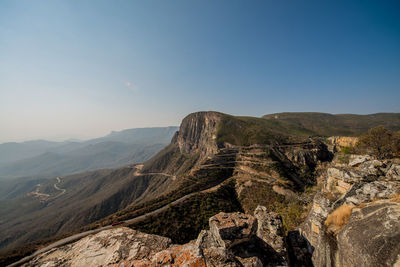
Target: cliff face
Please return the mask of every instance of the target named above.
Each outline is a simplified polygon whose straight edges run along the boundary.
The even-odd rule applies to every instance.
[[[186,154],[193,153],[199,153],[203,156],[205,156],[217,153],[218,149],[216,141],[218,127],[221,120],[221,114],[217,112],[197,112],[191,114],[184,118],[181,124],[180,129],[173,138],[172,143],[177,144],[181,152]]]
[[[343,147],[348,147],[355,146],[358,140],[358,138],[357,137],[339,136],[334,136],[327,138],[329,149],[334,152],[341,151]]]
[[[308,255],[313,257],[307,261],[312,260],[314,266],[398,266],[400,257],[400,205],[399,201],[400,187],[400,166],[397,162],[388,160],[382,161],[375,160],[368,156],[354,156],[349,164],[333,164],[324,175],[323,189],[315,196],[312,208],[307,218],[299,230],[300,236],[304,243],[303,250],[293,256],[293,261],[298,265],[304,264]],[[288,241],[296,241],[294,237]]]

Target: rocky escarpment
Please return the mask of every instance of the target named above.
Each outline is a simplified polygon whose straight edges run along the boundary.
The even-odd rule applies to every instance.
[[[292,262],[298,266],[310,264],[311,260],[314,266],[398,266],[400,262],[400,203],[399,199],[400,189],[400,166],[398,162],[389,160],[379,161],[369,156],[352,156],[349,164],[334,163],[326,171],[322,190],[315,196],[311,211],[297,233],[291,233],[288,238],[290,246],[298,249],[292,251]]]
[[[311,140],[303,143],[299,143],[280,145],[256,145],[245,147],[239,147],[237,151],[236,162],[234,173],[237,180],[241,184],[238,189],[239,196],[244,188],[251,185],[248,181],[256,181],[269,184],[274,191],[289,198],[294,196],[296,191],[302,191],[305,187],[315,185],[316,179],[314,173],[317,167],[322,164],[331,160],[332,155],[328,150],[325,144],[316,140]]]
[[[198,153],[205,156],[217,153],[218,149],[217,142],[216,144],[217,133],[222,114],[217,112],[197,112],[191,114],[184,118],[180,126],[179,131],[175,135],[172,140],[172,144],[177,144],[179,148],[181,153]]]
[[[210,230],[202,230],[197,239],[182,245],[173,245],[170,239],[156,235],[146,234],[124,227],[107,230],[84,238],[74,243],[53,249],[36,257],[23,266],[152,266],[261,266],[286,266],[286,256],[281,234],[282,230],[282,221],[279,215],[267,212],[265,207],[258,207],[254,216],[241,213],[220,213],[210,218],[209,223]]]
[[[355,145],[357,143],[358,139],[357,137],[341,136],[333,136],[328,138],[327,137],[327,141],[329,149],[334,152],[340,151],[345,147],[351,147]]]

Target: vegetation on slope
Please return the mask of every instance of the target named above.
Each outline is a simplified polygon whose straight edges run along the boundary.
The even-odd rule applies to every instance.
[[[175,206],[170,206],[166,211],[151,217],[141,222],[131,225],[132,228],[143,232],[155,234],[171,238],[173,242],[182,244],[187,242],[196,238],[202,229],[206,229],[208,226],[208,221],[210,217],[220,212],[227,212],[242,211],[241,205],[237,199],[233,181],[230,181],[213,192],[202,194],[197,194],[183,202]]]
[[[378,126],[369,130],[366,134],[361,135],[356,145],[355,151],[362,152],[368,152],[373,155],[381,159],[386,158],[391,158],[396,156],[400,156],[400,134],[391,131],[382,126]]]
[[[142,173],[161,173],[174,175],[175,183],[166,183],[174,179],[164,176],[143,176],[135,181],[128,180],[135,175],[128,170],[106,175],[108,178],[97,177],[95,186],[89,186],[84,178],[77,191],[80,204],[84,203],[95,204],[86,210],[78,209],[74,206],[65,205],[61,208],[57,205],[52,206],[61,210],[79,210],[83,212],[67,219],[69,226],[82,225],[82,221],[74,221],[78,217],[89,219],[86,224],[102,218],[113,212],[117,212],[99,221],[81,229],[82,231],[102,225],[109,224],[117,220],[123,220],[135,217],[164,206],[181,197],[190,193],[203,190],[212,186],[218,184],[232,176],[232,169],[211,169],[188,174],[200,157],[196,155],[181,154],[176,144],[171,144],[145,164]],[[171,206],[168,210],[152,218],[135,225],[138,229],[148,232],[169,236],[176,242],[185,242],[197,236],[198,232],[206,226],[209,217],[221,211],[235,211],[242,210],[252,213],[257,205],[264,205],[270,210],[282,214],[286,230],[291,230],[301,222],[306,208],[306,204],[294,199],[286,198],[274,192],[271,184],[254,182],[255,186],[243,189],[238,199],[232,184],[226,185],[213,192],[194,195],[178,205]],[[220,145],[226,142],[236,145],[244,146],[256,144],[275,144],[279,145],[297,143],[308,141],[308,136],[337,134],[356,135],[367,125],[376,123],[386,116],[392,118],[390,129],[398,129],[396,114],[376,114],[376,118],[364,117],[358,122],[354,122],[360,118],[355,115],[306,114],[300,115],[300,121],[292,121],[289,113],[287,117],[268,117],[264,118],[238,117],[221,114],[221,122],[217,135],[217,141]],[[284,180],[289,180],[294,171],[301,181],[314,181],[314,175],[311,169],[303,169],[297,165],[289,168],[280,157],[275,158],[269,156],[275,163],[270,166]],[[11,254],[20,256],[38,246],[30,244]],[[138,202],[130,205],[144,191],[150,194]],[[74,191],[68,185],[69,181],[65,180],[61,187]],[[62,221],[55,224],[58,230],[66,221]],[[121,188],[112,193],[108,191],[116,186]],[[65,194],[62,198],[63,203],[69,203]],[[43,216],[43,220],[50,221],[48,216]],[[45,188],[51,191],[52,183]],[[94,197],[79,198],[84,195]],[[74,228],[65,228],[65,232]],[[40,241],[39,244],[43,244],[47,241]],[[47,235],[55,234],[47,231]]]
[[[173,173],[177,175],[185,173],[193,167],[199,156],[195,154],[191,155],[181,153],[178,148],[176,144],[170,144],[153,157],[144,163],[144,166],[142,172],[145,173],[155,173],[159,172],[168,173]]]
[[[215,186],[232,176],[232,169],[221,168],[219,169],[211,169],[201,170],[192,175],[183,178],[175,189],[165,194],[147,201],[131,205],[101,220],[90,225],[87,229],[93,229],[101,226],[108,225],[116,221],[121,221],[137,217],[162,207],[184,196],[194,192],[198,192]]]
[[[283,113],[270,114],[263,116],[263,118],[272,121],[286,122],[309,130],[315,132],[316,135],[323,136],[332,136],[336,135],[345,136],[356,136],[361,134],[376,126],[381,125],[391,130],[396,131],[400,130],[400,113],[381,113],[365,115],[345,114],[340,114],[336,115],[324,113],[310,112],[287,112]]]
[[[350,154],[367,154],[372,155],[380,159],[398,157],[400,156],[400,131],[396,132],[389,130],[382,126],[378,126],[371,129],[367,132],[363,134],[359,137],[357,142],[352,146],[343,147],[340,152],[335,155],[337,160],[342,163],[348,163],[350,159]]]
[[[279,144],[295,142],[301,142],[307,140],[306,137],[316,134],[312,131],[304,128],[284,121],[274,120],[268,120],[252,117],[243,117],[227,115],[223,115],[221,121],[220,127],[218,130],[217,139],[217,143],[221,144],[222,143],[227,142],[235,145],[246,146],[254,144]]]
[[[1,219],[0,230],[0,246],[2,250],[6,249],[32,241],[75,230],[85,225],[89,224],[124,208],[130,204],[146,190],[150,184],[156,183],[160,185],[167,177],[155,177],[151,179],[143,176],[133,177],[134,170],[130,168],[123,168],[114,170],[102,170],[73,175],[68,177],[63,177],[59,186],[67,191],[60,196],[60,192],[55,190],[54,185],[58,181],[54,178],[40,187],[41,192],[50,193],[50,189],[54,190],[45,202],[30,195],[26,195],[10,200],[4,200],[0,202],[0,215]]]
[[[252,181],[253,185],[245,187],[240,194],[239,200],[243,209],[246,213],[253,214],[255,208],[259,205],[265,206],[268,211],[272,211],[277,213],[282,216],[285,232],[286,231],[294,230],[304,220],[305,216],[306,208],[306,204],[301,202],[298,198],[288,198],[282,195],[278,194],[272,190],[272,185],[262,182]]]

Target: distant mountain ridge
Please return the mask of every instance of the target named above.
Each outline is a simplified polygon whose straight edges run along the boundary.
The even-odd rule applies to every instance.
[[[0,233],[0,249],[6,249],[47,237],[77,231],[83,227],[90,229],[143,215],[179,200],[184,199],[157,217],[150,217],[132,226],[136,228],[178,238],[180,243],[191,240],[213,213],[222,210],[251,210],[258,199],[270,204],[275,203],[287,205],[292,202],[291,198],[302,192],[315,183],[315,174],[316,166],[331,159],[331,155],[321,138],[312,139],[312,136],[339,135],[346,124],[339,121],[335,129],[329,121],[337,115],[325,114],[321,115],[327,122],[315,120],[317,127],[305,123],[313,120],[302,114],[299,121],[277,117],[273,114],[260,118],[241,116],[234,116],[217,112],[196,112],[185,117],[179,129],[165,148],[142,164],[131,165],[111,170],[99,170],[65,176],[58,182],[56,178],[43,182],[27,194],[4,201],[5,205],[0,205]],[[366,123],[359,124],[367,130],[367,126],[377,126],[381,119]],[[60,188],[66,189],[66,194],[60,194],[55,188],[56,182]],[[394,118],[389,129],[396,129],[397,122]],[[43,201],[38,194],[49,196]],[[361,130],[357,129],[349,133],[356,134]],[[14,208],[23,206],[23,210]]]
[[[391,130],[396,131],[400,131],[400,113],[380,113],[363,115],[351,114],[333,114],[313,112],[286,112],[282,113],[277,113],[265,115],[261,118],[290,123],[299,127],[302,127],[311,131],[316,135],[327,136],[339,135],[346,136],[356,136],[361,134],[376,126],[381,125]]]
[[[106,136],[85,141],[79,142],[53,142],[41,140],[35,141],[29,141],[21,143],[8,143],[0,144],[0,177],[11,177],[34,176],[38,175],[51,176],[61,175],[103,168],[113,168],[134,162],[141,162],[146,160],[156,153],[169,143],[173,135],[178,129],[178,127],[169,127],[137,128],[113,132]]]

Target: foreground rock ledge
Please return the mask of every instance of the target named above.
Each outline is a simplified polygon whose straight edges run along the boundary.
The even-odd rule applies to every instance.
[[[400,167],[399,160],[378,160],[368,155],[355,155],[350,158],[349,164],[333,163],[327,170],[323,179],[322,189],[314,198],[311,210],[297,233],[293,232],[287,237],[291,261],[296,266],[308,266],[312,265],[316,267],[353,266],[400,266]],[[336,212],[336,219],[332,215],[330,221],[328,217]],[[344,220],[346,209],[350,212]]]
[[[121,227],[103,231],[94,235],[88,236],[76,242],[51,250],[36,257],[23,266],[83,266],[87,267],[93,266],[198,266],[287,266],[282,256],[283,244],[276,242],[280,237],[275,236],[282,228],[280,216],[276,214],[269,215],[264,207],[258,207],[257,215],[264,230],[269,231],[267,225],[272,225],[275,230],[268,233],[258,227],[257,218],[251,215],[240,213],[220,213],[210,218],[209,222],[211,230],[202,230],[197,239],[183,245],[173,245],[170,239],[155,235],[142,233],[125,227]],[[263,240],[275,240],[271,246]],[[267,222],[268,218],[273,218],[272,222]],[[274,248],[279,249],[279,254]]]

